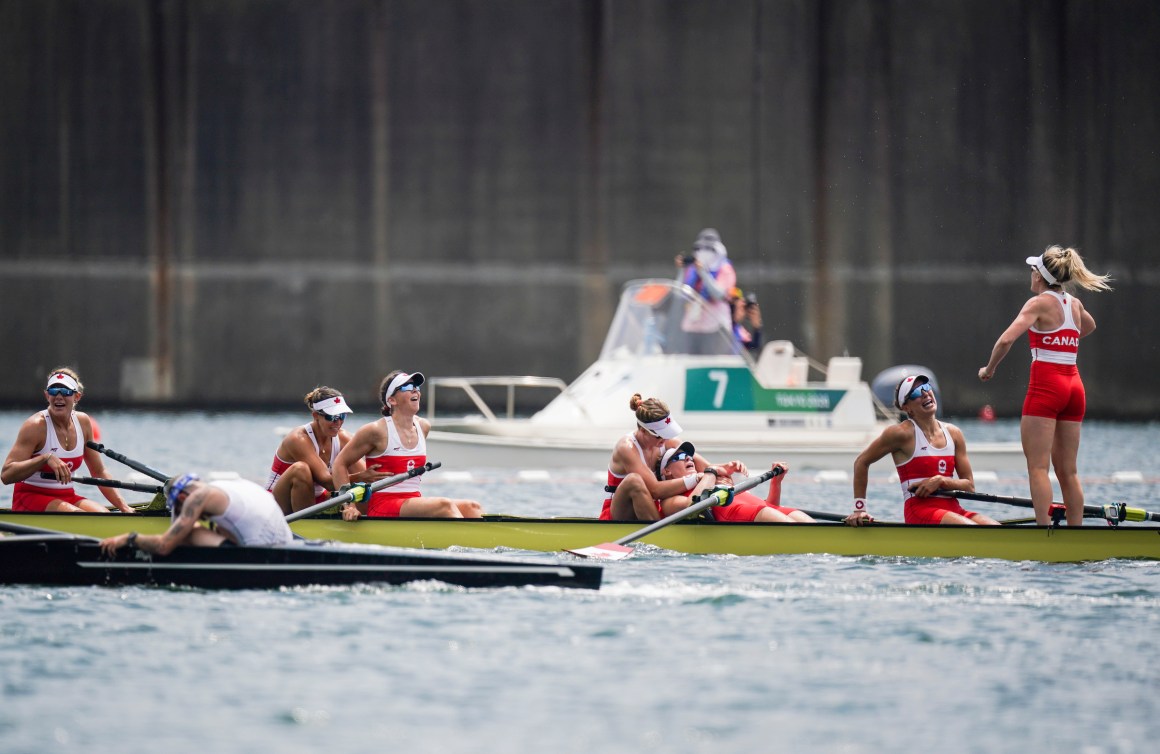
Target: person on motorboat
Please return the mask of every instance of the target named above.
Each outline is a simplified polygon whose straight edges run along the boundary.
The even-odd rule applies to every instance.
[[[367,470],[389,476],[399,474],[424,465],[427,461],[426,438],[430,430],[430,423],[419,416],[421,391],[425,378],[421,372],[409,373],[396,369],[382,380],[379,392],[383,417],[361,427],[341,450],[332,467],[334,483],[345,490],[363,461]],[[343,517],[352,521],[360,516],[379,517],[476,518],[483,515],[482,506],[474,500],[424,496],[420,491],[422,476],[415,476],[391,487],[374,493],[368,502],[344,506]]]
[[[345,419],[353,412],[340,391],[327,386],[314,387],[303,399],[311,414],[311,421],[292,430],[283,438],[275,454],[266,486],[273,495],[285,514],[304,509],[329,498],[335,488],[331,468],[340,451],[351,440],[351,434],[344,429]],[[380,472],[367,471],[362,461],[356,461],[350,479],[356,482],[373,482],[387,475]]]
[[[904,498],[904,521],[909,524],[967,524],[998,525],[997,521],[983,514],[963,509],[956,498],[938,495],[941,490],[974,491],[973,475],[963,434],[957,426],[939,421],[937,417],[937,400],[927,375],[911,375],[902,379],[895,389],[895,406],[906,414],[906,420],[885,429],[854,461],[853,484],[855,514],[865,511],[865,501],[870,466],[888,454],[892,455],[897,469]]]
[[[660,481],[654,473],[663,453],[668,449],[677,447],[676,439],[682,431],[680,425],[672,417],[667,405],[657,398],[644,399],[638,392],[630,398],[629,406],[635,413],[636,429],[619,439],[613,449],[607,472],[606,496],[599,516],[601,520],[655,521],[662,517],[660,501],[675,495],[692,491],[708,476],[712,482],[716,477],[715,470],[706,469],[677,479]]]
[[[678,255],[674,258],[677,269],[677,279],[701,295],[697,305],[688,307],[680,324],[688,342],[688,354],[716,354],[721,352],[722,344],[729,345],[720,338],[720,330],[732,331],[733,316],[727,294],[736,286],[736,273],[727,255],[727,251],[717,231],[712,228],[705,228],[699,233],[691,255]]]
[[[103,478],[107,476],[101,455],[85,444],[94,440],[94,425],[89,415],[75,410],[83,395],[84,389],[77,372],[67,367],[60,367],[49,373],[44,393],[47,407],[24,421],[0,471],[0,481],[7,485],[14,484],[12,507],[14,511],[45,512],[108,512],[107,506],[78,494],[72,484],[72,478],[83,462],[94,477]],[[103,496],[124,514],[135,512],[114,488],[100,487]]]
[[[225,545],[254,546],[271,546],[289,544],[294,538],[281,509],[271,493],[254,482],[239,479],[204,482],[195,472],[168,479],[163,490],[172,521],[168,530],[160,535],[147,535],[130,532],[103,539],[100,544],[103,551],[110,556],[122,547],[136,548],[151,554],[165,555],[182,545],[213,547]],[[202,521],[213,523],[213,529],[200,525]]]
[[[739,344],[752,354],[756,354],[760,351],[762,343],[762,319],[759,305],[755,293],[743,294],[740,288],[734,288],[730,296],[730,304],[732,308],[733,324],[733,333]]]
[[[767,496],[764,500],[748,491],[736,493],[728,505],[711,507],[709,511],[715,521],[788,523],[797,522],[807,523],[815,520],[800,510],[780,505],[782,483],[788,470],[788,464],[776,461],[771,468],[781,468],[782,473],[772,478]],[[732,473],[748,474],[743,465],[736,461],[724,466],[705,466],[706,471],[712,468],[712,473],[705,474],[695,487],[686,493],[679,493],[660,501],[661,515],[668,516],[693,504],[702,493],[720,486],[733,487]],[[682,479],[697,471],[698,456],[692,443],[683,441],[679,446],[665,449],[657,466],[656,475],[659,481]]]
[[[1028,331],[1032,357],[1028,387],[1022,409],[1021,438],[1027,465],[1031,495],[1037,523],[1042,526],[1050,523],[1049,511],[1053,495],[1049,472],[1053,466],[1061,488],[1068,526],[1080,526],[1083,522],[1084,495],[1076,467],[1082,422],[1086,408],[1086,393],[1077,365],[1079,339],[1091,334],[1096,327],[1094,319],[1079,300],[1065,289],[1076,286],[1093,291],[1110,291],[1109,276],[1092,274],[1075,249],[1052,245],[1041,255],[1026,258],[1026,262],[1031,268],[1031,290],[1034,294],[995,343],[989,361],[978,373],[980,381],[988,381],[1015,341]]]

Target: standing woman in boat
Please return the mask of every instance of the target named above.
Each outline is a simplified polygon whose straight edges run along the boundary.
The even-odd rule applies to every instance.
[[[1077,471],[1077,460],[1082,421],[1086,407],[1086,393],[1077,367],[1078,341],[1093,332],[1096,326],[1094,319],[1079,300],[1064,289],[1075,285],[1093,291],[1110,291],[1108,275],[1097,275],[1088,270],[1077,250],[1053,245],[1040,256],[1027,257],[1026,262],[1031,268],[1031,290],[1034,294],[995,343],[989,361],[978,373],[980,380],[987,381],[1018,338],[1028,331],[1032,358],[1028,388],[1022,409],[1021,438],[1027,464],[1031,495],[1038,525],[1050,524],[1049,509],[1053,494],[1048,472],[1053,466],[1060,485],[1069,526],[1082,526],[1084,497]]]
[[[678,494],[685,494],[695,489],[708,476],[710,482],[715,482],[716,476],[711,469],[690,473],[677,479],[660,481],[654,472],[666,449],[677,447],[676,439],[682,431],[663,401],[655,398],[643,399],[640,394],[633,394],[628,405],[635,413],[636,429],[621,438],[614,447],[607,471],[606,495],[599,518],[603,520],[633,520],[656,521],[662,516],[660,501]]]
[[[47,404],[46,410],[38,412],[24,422],[0,472],[0,479],[5,484],[15,484],[12,505],[13,511],[56,512],[109,512],[106,506],[78,495],[71,484],[72,477],[83,462],[94,477],[103,478],[107,474],[99,453],[87,447],[86,443],[93,440],[93,423],[87,415],[75,409],[83,394],[83,386],[76,372],[68,367],[61,367],[49,373],[44,394]],[[105,498],[123,513],[134,512],[114,489],[102,487],[101,491]]]
[[[323,386],[312,389],[303,399],[312,416],[310,423],[296,427],[284,437],[275,454],[266,486],[286,515],[327,499],[335,488],[331,470],[335,458],[351,438],[351,434],[343,429],[345,420],[352,412],[342,393],[333,388]],[[387,475],[380,472],[367,472],[361,459],[354,465],[350,480],[357,482],[372,482]]]
[[[855,460],[853,477],[854,513],[846,522],[859,526],[866,519],[865,503],[870,465],[891,454],[897,468],[904,498],[904,521],[909,524],[971,524],[998,525],[997,521],[983,514],[963,509],[956,499],[938,495],[940,490],[974,491],[973,474],[968,457],[965,438],[957,426],[937,420],[937,400],[927,375],[910,375],[900,381],[895,392],[895,406],[906,414],[906,420],[885,429]]]
[[[360,428],[338,454],[332,469],[334,484],[340,488],[348,484],[363,461],[367,470],[380,473],[380,477],[399,474],[422,466],[427,462],[426,439],[431,423],[419,417],[421,390],[426,377],[421,373],[407,373],[396,369],[382,380],[379,391],[383,417]],[[344,518],[353,519],[362,513],[374,517],[477,518],[482,516],[482,506],[473,500],[423,496],[420,490],[422,476],[415,476],[372,495],[364,511],[353,505],[344,506]]]

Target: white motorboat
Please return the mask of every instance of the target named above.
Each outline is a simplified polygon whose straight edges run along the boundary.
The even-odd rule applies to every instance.
[[[664,400],[702,456],[718,461],[738,458],[754,469],[766,468],[774,459],[788,462],[793,469],[851,470],[855,456],[898,415],[881,404],[861,375],[860,357],[834,357],[824,366],[799,353],[789,341],[767,342],[756,360],[739,348],[727,324],[708,336],[689,335],[680,326],[688,310],[703,305],[698,293],[674,280],[649,279],[627,282],[598,360],[569,385],[558,379],[522,376],[429,378],[425,397],[432,425],[429,453],[449,467],[562,468],[605,469],[615,440],[634,427],[629,401],[633,393]],[[1008,471],[1026,468],[1018,443],[970,443],[969,450],[974,470]],[[451,419],[436,414],[437,397],[449,389],[463,390],[480,413]],[[543,409],[523,419],[515,415],[516,391],[547,388],[558,393]],[[497,413],[480,392],[489,393],[494,402],[496,390],[506,395],[506,410]],[[894,471],[888,457],[874,470]],[[821,374],[821,380],[810,380],[812,371]]]

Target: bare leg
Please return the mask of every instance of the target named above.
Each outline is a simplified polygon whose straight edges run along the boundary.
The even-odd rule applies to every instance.
[[[1037,525],[1046,525],[1050,523],[1049,510],[1053,495],[1049,474],[1056,421],[1048,418],[1031,416],[1023,416],[1021,422],[1021,438],[1027,464],[1031,497],[1034,507]]]
[[[285,514],[304,509],[314,504],[314,481],[309,466],[305,463],[300,461],[292,464],[278,479],[271,490],[274,497]]]
[[[83,509],[61,500],[53,500],[47,504],[45,510],[51,512],[79,512]]]
[[[644,481],[638,474],[630,473],[621,482],[613,495],[611,503],[611,520],[635,520],[654,521],[659,519],[659,515],[652,497]]]
[[[1058,478],[1066,511],[1066,518],[1069,526],[1082,526],[1083,522],[1084,495],[1077,471],[1077,458],[1080,441],[1081,427],[1080,422],[1059,421],[1056,426],[1051,456],[1052,463]]]
[[[464,518],[454,501],[448,498],[438,497],[419,497],[409,499],[401,506],[399,516],[404,517],[449,518]]]
[[[774,508],[768,507],[764,507],[757,515],[754,519],[755,522],[766,522],[793,523],[791,517],[784,514]]]
[[[472,500],[454,500],[452,501],[459,511],[462,517],[467,518],[481,518],[483,514],[483,510],[481,504]]]

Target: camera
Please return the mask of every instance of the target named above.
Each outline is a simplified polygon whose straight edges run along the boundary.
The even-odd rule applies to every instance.
[[[685,255],[681,257],[681,258],[684,265],[689,266],[694,265],[696,261],[694,255]]]

